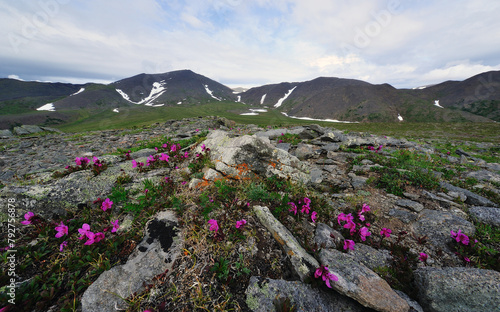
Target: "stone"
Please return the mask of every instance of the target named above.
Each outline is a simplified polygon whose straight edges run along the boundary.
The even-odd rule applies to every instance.
[[[461,218],[450,212],[425,209],[419,214],[418,220],[412,224],[413,231],[418,237],[427,236],[430,243],[440,248],[446,247],[446,244],[452,240],[450,232],[452,230],[457,233],[459,229],[463,231],[461,232],[471,237],[475,232],[475,226],[465,219]]]
[[[213,181],[218,180],[223,178],[223,175],[219,172],[211,168],[209,168],[205,173],[203,178],[206,180],[211,181]]]
[[[308,312],[312,311],[319,312],[339,311],[348,312],[368,312],[372,310],[366,308],[350,298],[341,295],[335,292],[325,291],[319,288],[313,288],[309,285],[298,281],[294,281],[276,280],[262,277],[252,276],[250,279],[249,284],[246,290],[246,304],[251,311],[260,312],[277,311],[273,302],[277,299],[284,299],[289,298],[291,303],[295,308],[297,312]]]
[[[419,302],[426,311],[433,312],[447,312],[451,311],[458,312],[485,311],[499,311],[500,295],[500,273],[496,271],[472,268],[456,267],[448,267],[442,268],[424,267],[418,269],[414,272],[415,282],[418,292]]]
[[[419,199],[420,196],[417,194],[410,193],[406,192],[404,192],[403,195],[408,198],[412,200],[416,200]]]
[[[309,144],[299,143],[297,146],[297,147],[294,154],[299,160],[305,160],[313,157],[315,154],[314,150],[314,146]]]
[[[334,152],[339,150],[340,149],[340,145],[335,143],[329,143],[331,144],[327,144],[321,147],[321,150],[328,152]]]
[[[8,138],[13,137],[13,133],[9,130],[0,130],[0,138]]]
[[[411,209],[412,211],[419,212],[423,210],[424,208],[424,206],[420,203],[410,200],[405,199],[401,199],[396,201],[396,205],[407,208]]]
[[[322,223],[318,223],[315,232],[315,236],[314,240],[318,245],[319,247],[324,248],[330,248],[334,249],[338,246],[343,242],[344,238],[341,233],[333,229],[327,225]],[[331,237],[332,234],[335,237]]]
[[[257,217],[262,225],[267,228],[276,241],[280,244],[290,259],[294,269],[301,279],[303,281],[310,277],[316,269],[320,266],[317,260],[308,253],[300,244],[289,230],[274,217],[267,207],[258,206],[254,206],[253,209]]]
[[[452,185],[446,182],[440,182],[440,186],[450,191],[462,193],[468,198],[465,201],[467,204],[475,206],[482,206],[497,207],[497,205],[491,201],[479,195],[472,192]]]
[[[439,205],[445,208],[449,208],[452,206],[459,206],[458,204],[448,199],[434,194],[425,190],[424,189],[423,194],[427,196],[427,198],[431,199],[431,200],[439,203]]]
[[[328,132],[321,136],[320,138],[322,141],[333,142],[342,142],[346,140],[346,137],[342,132],[336,131],[332,132]]]
[[[474,217],[480,222],[488,224],[495,226],[500,227],[500,208],[486,207],[476,206],[474,206],[469,209],[469,213]]]
[[[19,135],[27,135],[32,134],[29,131],[23,128],[18,126],[19,127],[14,127],[13,132],[14,134]]]
[[[396,218],[407,224],[417,219],[417,214],[409,211],[395,208],[393,208],[389,211],[388,215]]]
[[[467,172],[466,177],[473,178],[474,178],[480,181],[485,181],[497,183],[500,183],[500,174],[487,170],[479,170],[475,171]]]
[[[22,128],[28,132],[28,133],[33,134],[41,132],[43,132],[43,129],[36,125],[22,125],[21,128]]]
[[[287,152],[289,152],[290,148],[291,148],[291,144],[289,143],[279,143],[275,146],[279,149],[283,150]]]
[[[329,267],[329,271],[338,277],[338,281],[331,282],[332,288],[338,292],[355,300],[364,306],[382,312],[405,312],[409,311],[409,306],[405,300],[398,296],[386,282],[363,264],[357,262],[353,256],[336,250],[326,249],[322,249],[319,255],[321,264]]]
[[[146,157],[157,154],[157,152],[155,149],[147,148],[145,149],[141,149],[141,150],[130,153],[130,155],[131,159],[135,159],[136,160],[139,158]]]
[[[411,309],[412,309],[411,312],[424,312],[424,311],[418,302],[412,299],[405,293],[401,291],[397,290],[395,290],[396,293],[407,302]]]
[[[311,183],[318,184],[322,182],[323,180],[323,170],[322,170],[318,168],[312,168],[310,174],[310,179]]]
[[[365,185],[368,178],[360,176],[358,176],[353,173],[350,173],[348,174],[351,179],[351,184],[354,189],[362,188]]]
[[[385,267],[390,267],[392,259],[388,250],[378,250],[374,248],[367,245],[361,243],[357,243],[354,250],[348,253],[353,256],[359,262],[363,264],[370,269],[373,270],[376,268]]]
[[[111,312],[120,309],[125,309],[129,306],[122,298],[126,298],[136,292],[139,292],[144,289],[143,284],[150,284],[155,276],[166,272],[171,269],[176,259],[180,254],[183,243],[182,238],[177,227],[178,222],[174,212],[168,210],[158,213],[155,217],[146,224],[146,234],[143,240],[136,247],[125,264],[116,266],[101,274],[98,279],[87,288],[82,297],[82,312]]]

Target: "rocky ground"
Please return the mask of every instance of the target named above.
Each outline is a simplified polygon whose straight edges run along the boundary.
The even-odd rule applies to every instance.
[[[23,302],[25,311],[114,311],[118,309],[133,311],[200,311],[204,310],[285,311],[288,304],[298,311],[495,311],[500,301],[500,164],[499,145],[477,142],[470,149],[447,142],[418,142],[360,133],[348,133],[315,125],[291,128],[263,129],[253,125],[237,125],[230,121],[214,117],[167,122],[142,129],[103,131],[68,135],[45,130],[41,136],[32,128],[22,135],[2,133],[0,161],[2,235],[8,237],[9,202],[15,202],[18,221],[30,210],[39,220],[28,226],[16,223],[18,254],[28,259],[18,262],[17,302]],[[54,239],[54,227],[61,222],[72,224],[74,233],[83,223],[102,224],[107,222],[100,214],[98,198],[113,198],[114,204],[106,216],[110,220],[119,220],[120,229],[99,245],[83,246],[76,236],[67,241],[75,246],[70,252],[56,250],[63,238]],[[181,143],[182,153],[170,151],[171,161],[164,167],[133,169],[132,160],[146,163],[151,155],[161,155],[161,146],[166,139]],[[107,167],[97,174],[88,169],[71,171],[65,166],[74,166],[76,157],[94,157],[103,161]],[[327,288],[324,274],[317,279],[313,273],[326,266],[336,277]],[[0,280],[1,298],[8,298],[9,279]],[[3,252],[2,270],[7,274],[9,250]],[[356,229],[348,230],[345,218],[350,212]],[[220,229],[212,232],[207,220],[217,220]],[[73,266],[70,262],[88,256],[89,262]],[[298,206],[297,215],[290,211],[292,202]],[[238,228],[233,225],[243,219],[248,223]],[[37,293],[31,302],[24,294]],[[354,249],[345,248],[351,239]],[[371,210],[361,212],[367,204]]]

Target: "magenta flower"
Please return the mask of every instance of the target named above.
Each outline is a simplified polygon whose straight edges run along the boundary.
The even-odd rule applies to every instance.
[[[392,232],[392,230],[387,228],[382,228],[381,232],[380,230],[380,235],[389,238]]]
[[[464,257],[464,260],[469,263],[470,263],[470,259],[468,257]]]
[[[367,236],[370,236],[371,234],[366,227],[364,227],[360,229],[360,236],[362,241],[365,241]]]
[[[162,148],[167,148],[168,147],[168,143],[167,145],[166,143],[162,145]]]
[[[101,207],[103,211],[105,211],[110,208],[112,207],[113,203],[109,198],[105,198],[107,199],[103,202]]]
[[[33,212],[29,212],[24,215],[25,221],[21,221],[22,224],[27,225],[31,224],[32,223],[31,219],[34,217],[34,213]]]
[[[132,168],[136,168],[138,165],[137,161],[136,160],[132,160]]]
[[[343,214],[345,213],[340,213],[338,217],[338,224],[341,225],[340,221],[352,222],[354,219],[354,218],[351,214],[350,212],[348,215]]]
[[[162,153],[161,154],[161,155],[159,159],[159,160],[168,162],[169,160],[169,155]]]
[[[219,229],[219,227],[216,220],[212,219],[211,219],[207,222],[211,225],[209,229],[211,231],[215,231],[216,233]]]
[[[184,154],[184,158],[188,158],[189,157],[189,153],[186,151]]]
[[[350,230],[351,235],[355,232],[356,224],[352,221],[348,221],[344,226],[344,228],[345,228]]]
[[[236,226],[234,227],[239,228],[246,224],[248,222],[244,219],[241,220],[236,222]]]
[[[316,222],[317,216],[317,212],[315,211],[313,211],[311,215],[311,218],[313,222]]]
[[[429,256],[425,253],[420,253],[419,256],[419,260],[425,263],[427,261],[428,257]]]
[[[464,244],[464,245],[468,245],[469,243],[469,237],[461,232],[460,228],[459,231],[456,233],[452,231],[454,230],[450,230],[451,236],[453,238],[458,242],[460,242]]]
[[[311,201],[309,198],[305,197],[304,199],[304,203],[308,206],[310,205]]]
[[[177,151],[177,147],[174,143],[171,147],[171,152],[176,152]]]
[[[363,214],[361,213],[363,212],[359,212],[358,215],[359,220],[361,221],[365,221],[365,218]]]
[[[352,240],[346,240],[348,239],[344,240],[344,248],[343,246],[344,250],[345,250],[349,249],[354,250],[355,242]]]
[[[55,230],[59,232],[54,236],[57,238],[59,238],[67,234],[68,234],[68,227],[61,222],[59,226],[55,227]]]
[[[114,226],[113,227],[111,231],[113,233],[117,231],[119,227],[118,221],[119,221],[118,219],[113,222],[110,223]]]
[[[78,232],[83,236],[79,237],[80,240],[83,239],[90,230],[90,225],[85,223],[85,224],[82,225],[82,228],[78,229]]]
[[[289,205],[292,207],[288,210],[291,212],[294,212],[294,215],[298,214],[297,213],[297,205],[296,207],[295,203],[291,202],[288,202],[288,206]]]
[[[338,277],[336,276],[332,273],[330,273],[328,267],[321,265],[315,272],[314,274],[315,278],[319,278],[321,277],[327,286],[327,287],[332,288],[329,280],[338,281]]]
[[[369,205],[365,204],[364,204],[363,203],[362,207],[361,213],[367,212],[372,210],[370,208]]]
[[[67,241],[63,241],[63,243],[61,243],[59,249],[61,253],[65,247],[66,247],[68,243]]]
[[[309,214],[310,210],[310,206],[306,204],[307,205],[304,205],[302,206],[301,213],[304,213]]]
[[[88,230],[85,234],[86,238],[87,236],[87,241],[83,244],[86,245],[92,245],[95,241],[95,234],[93,232],[89,231]]]
[[[95,233],[94,238],[94,239],[96,243],[104,239],[105,238],[105,234],[101,232],[97,232],[99,233]]]

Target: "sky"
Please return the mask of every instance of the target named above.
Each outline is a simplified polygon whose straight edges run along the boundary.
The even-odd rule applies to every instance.
[[[452,80],[462,80],[483,72],[500,69],[500,1],[490,0],[193,0],[0,0],[0,78],[58,82],[83,83],[89,82],[108,83],[143,73],[163,73],[176,70],[188,69],[231,87],[248,87],[274,83],[307,81],[321,76],[358,79],[375,84],[388,83],[397,88],[411,88]]]

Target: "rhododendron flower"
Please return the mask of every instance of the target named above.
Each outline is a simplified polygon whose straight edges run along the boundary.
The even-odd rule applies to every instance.
[[[209,229],[211,231],[215,231],[216,233],[219,229],[219,227],[216,220],[212,219],[211,219],[207,222],[211,225]]]
[[[118,221],[119,221],[118,219],[113,222],[110,223],[114,226],[113,227],[111,231],[113,233],[117,231],[119,227]]]
[[[103,202],[101,207],[103,211],[105,211],[110,208],[112,207],[113,203],[109,198],[105,198],[107,199]]]
[[[353,234],[355,232],[356,224],[352,221],[348,221],[344,226],[344,228],[349,229],[351,234]]]
[[[359,220],[364,221],[365,221],[365,219],[364,215],[360,212],[359,211],[358,216]]]
[[[86,235],[86,233],[90,231],[90,225],[85,223],[85,224],[82,225],[82,228],[78,229],[78,232],[83,236],[79,237],[80,240],[84,238]]]
[[[464,244],[464,245],[468,245],[469,241],[469,237],[461,232],[461,230],[460,230],[456,233],[451,230],[450,233],[452,238],[456,239],[457,242],[460,242]]]
[[[247,223],[248,222],[244,219],[241,220],[236,222],[236,223],[235,227],[238,228],[239,228]]]
[[[332,288],[330,284],[330,280],[337,281],[338,281],[338,277],[331,273],[329,271],[328,267],[321,265],[315,272],[314,274],[315,278],[319,278],[321,277],[327,286],[327,287]]]
[[[65,247],[66,247],[68,243],[67,241],[63,241],[63,243],[61,243],[59,249],[61,253]]]
[[[169,160],[169,155],[162,153],[161,154],[161,155],[159,159],[162,161],[164,161],[168,162]]]
[[[344,248],[343,246],[344,250],[345,250],[349,249],[354,250],[355,242],[352,240],[346,240],[348,239],[344,240]]]
[[[85,234],[86,238],[87,236],[87,241],[83,244],[86,245],[92,245],[95,241],[94,242],[95,236],[95,234],[93,232],[89,231],[88,230]]]
[[[392,232],[392,230],[387,228],[382,228],[381,232],[380,230],[380,235],[383,236],[388,237],[386,238],[390,237],[390,236]]]
[[[310,206],[306,204],[307,205],[304,205],[302,206],[301,213],[304,213],[309,214],[310,210]]]
[[[171,152],[176,152],[177,151],[177,147],[174,143],[171,147]]]
[[[464,259],[466,262],[470,262],[470,259],[468,257],[464,257]]]
[[[338,217],[338,224],[341,225],[340,221],[346,221],[348,222],[353,221],[354,217],[353,217],[350,212],[348,215],[343,214],[345,213],[340,213]]]
[[[68,227],[61,222],[59,226],[55,227],[55,230],[59,232],[54,236],[57,238],[59,238],[67,234],[68,234]]]
[[[313,211],[311,215],[311,218],[313,222],[316,222],[317,216],[317,212],[315,211]]]
[[[362,207],[361,213],[367,212],[372,210],[370,208],[369,205],[365,204],[364,204],[363,203]]]
[[[29,212],[24,215],[25,221],[21,221],[22,224],[27,225],[31,224],[32,223],[31,220],[34,216],[34,213],[33,212]]]
[[[136,168],[138,165],[137,161],[136,160],[132,160],[132,168]]]
[[[75,160],[76,165],[79,166],[83,166],[89,163],[89,159],[86,157],[76,157]]]
[[[371,234],[366,227],[362,227],[360,230],[360,236],[362,241],[365,241],[367,236],[370,236]]]
[[[304,203],[309,206],[311,202],[311,200],[309,198],[305,197],[304,199]]]
[[[296,207],[295,203],[291,202],[288,202],[288,206],[289,205],[292,207],[288,210],[291,212],[294,212],[294,215],[298,214],[297,213],[297,205]]]
[[[94,238],[94,239],[96,243],[105,238],[105,234],[101,232],[97,232],[99,233],[95,233]]]
[[[423,262],[426,262],[428,258],[428,255],[425,253],[420,253],[419,256],[419,260]]]

